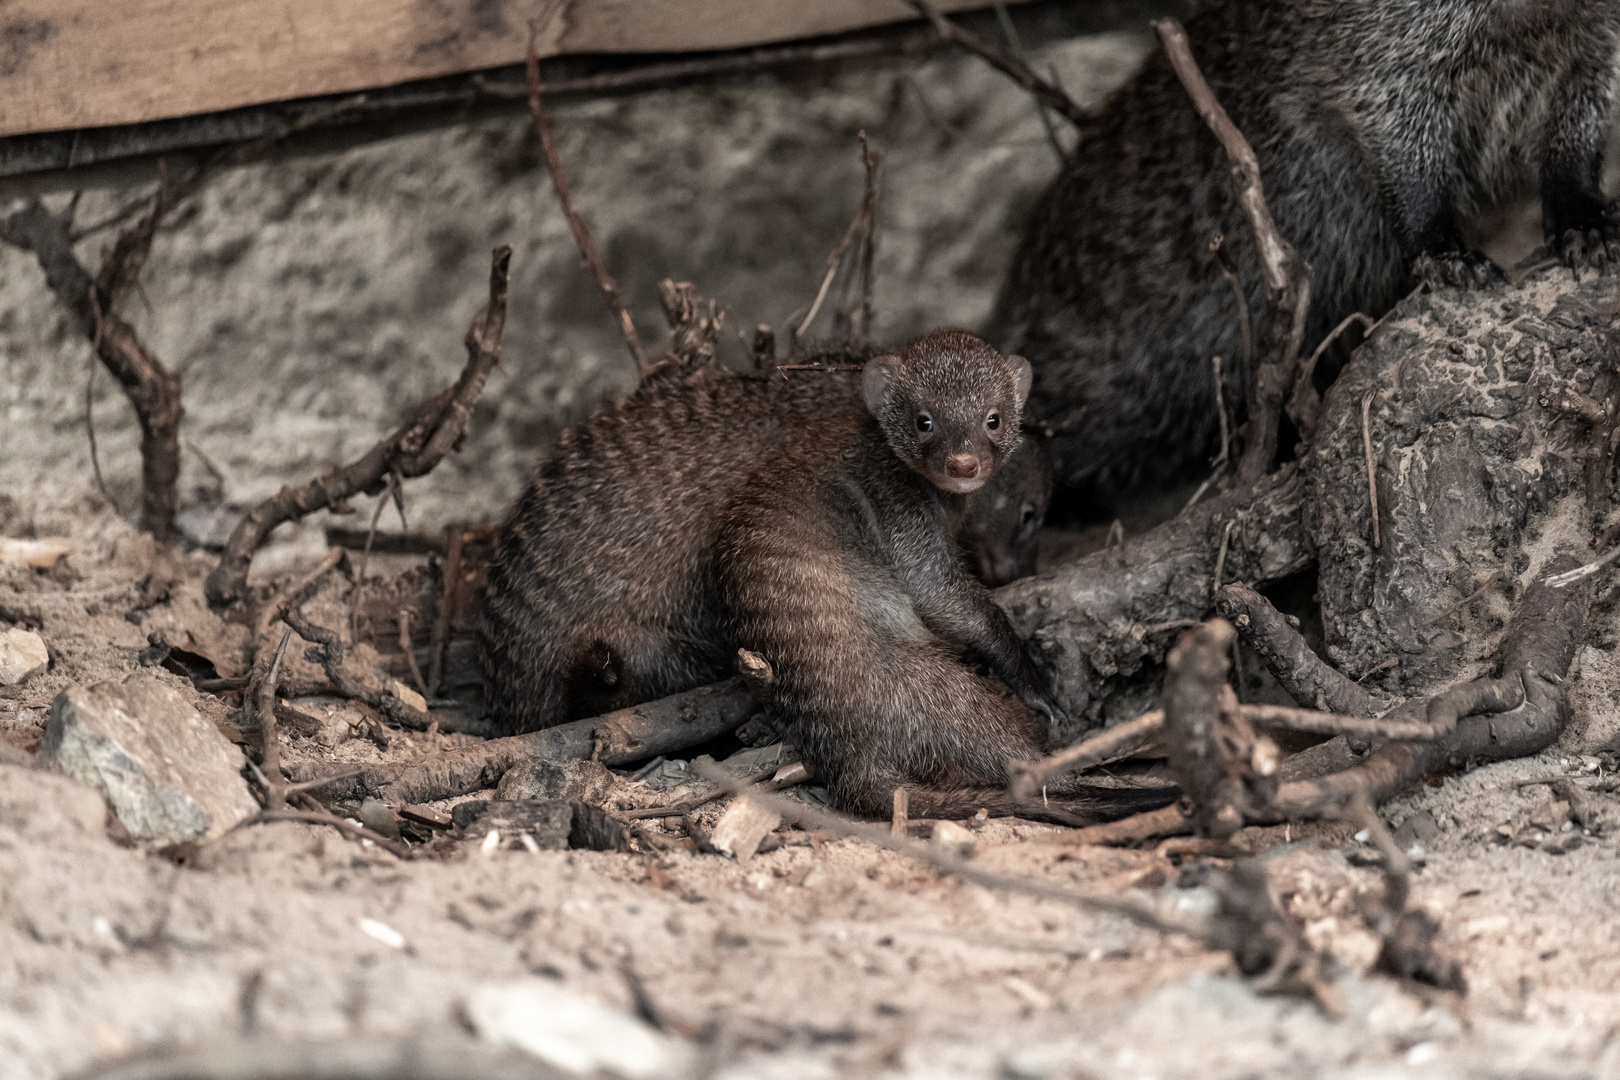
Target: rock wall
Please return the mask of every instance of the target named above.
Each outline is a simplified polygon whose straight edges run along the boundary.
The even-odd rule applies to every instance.
[[[633,384],[633,367],[567,231],[526,113],[511,109],[377,139],[325,135],[219,176],[161,232],[130,311],[151,347],[185,378],[183,506],[210,480],[203,456],[222,472],[226,497],[247,504],[369,448],[416,400],[451,380],[463,362],[462,333],[485,296],[489,248],[514,243],[512,299],[503,365],[491,381],[462,452],[406,489],[412,527],[498,516],[519,488],[525,469],[569,421]],[[986,315],[1026,209],[1057,165],[1030,98],[974,57],[945,54],[796,77],[768,75],[553,106],[561,156],[584,214],[651,348],[665,339],[655,283],[665,276],[691,281],[727,306],[726,361],[744,364],[755,324],[779,325],[814,294],[823,266],[858,201],[862,181],[855,133],[864,128],[886,155],[876,289],[878,338],[898,340],[944,323],[974,327]],[[71,531],[73,509],[97,501],[83,422],[90,347],[73,333],[30,254],[0,249],[0,488],[22,505],[12,530]],[[1093,102],[1129,74],[1150,45],[1145,26],[1110,7],[1123,29],[1051,42],[1033,54],[1040,69],[1054,64],[1072,95]],[[103,470],[119,508],[132,512],[138,493],[135,417],[110,377],[100,371],[92,395]],[[256,564],[256,574],[280,570],[322,548],[320,516],[281,531]],[[87,191],[78,220],[94,224],[151,187],[143,184]],[[80,256],[94,267],[116,233],[107,229],[84,240]]]

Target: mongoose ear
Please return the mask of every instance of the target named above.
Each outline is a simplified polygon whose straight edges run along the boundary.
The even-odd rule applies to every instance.
[[[1016,396],[1020,410],[1024,405],[1032,385],[1033,374],[1030,362],[1021,356],[1013,355],[1007,358],[1012,370]]]
[[[900,358],[895,356],[879,356],[868,360],[864,367],[862,377],[862,393],[869,412],[877,417],[886,403]]]

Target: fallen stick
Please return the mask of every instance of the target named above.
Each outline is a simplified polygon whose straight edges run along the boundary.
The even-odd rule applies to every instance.
[[[1169,61],[1199,113],[1226,153],[1234,196],[1249,224],[1259,257],[1258,261],[1270,311],[1265,341],[1247,387],[1248,434],[1239,466],[1239,477],[1251,483],[1270,472],[1276,455],[1279,425],[1285,395],[1292,391],[1297,359],[1303,339],[1311,289],[1311,270],[1277,229],[1265,199],[1257,158],[1251,146],[1216,98],[1199,69],[1182,26],[1176,19],[1164,18],[1153,23]]]
[[[386,837],[362,825],[323,811],[276,809],[267,809],[234,825],[233,831],[255,825],[283,821],[292,821],[331,826],[357,840],[367,840],[403,859],[412,858],[414,853],[403,843]]]
[[[595,277],[617,321],[640,378],[645,379],[653,369],[615,281],[608,272],[583,220],[574,208],[543,102],[543,89],[539,74],[537,42],[540,34],[562,5],[562,0],[549,0],[539,17],[531,21],[526,69],[529,107],[553,184],[582,257]]]
[[[1077,103],[1057,84],[1040,76],[1016,55],[948,20],[927,0],[910,0],[911,5],[929,21],[941,40],[957,45],[981,57],[1030,93],[1042,104],[1053,109],[1078,127],[1093,119],[1093,115]]]
[[[1204,927],[1163,917],[1146,906],[1133,901],[1106,896],[1074,893],[1035,879],[999,875],[982,870],[944,846],[892,835],[892,823],[870,824],[858,822],[830,810],[752,788],[749,796],[788,821],[845,837],[862,840],[881,848],[913,857],[932,868],[994,891],[1014,892],[1061,903],[1083,910],[1121,916],[1137,924],[1163,932],[1188,934],[1201,942],[1205,937]],[[729,776],[715,765],[699,772],[734,795],[746,790],[746,784]]]
[[[1397,703],[1367,690],[1319,658],[1300,634],[1270,602],[1248,585],[1235,583],[1223,586],[1217,596],[1217,611],[1234,625],[1246,644],[1253,648],[1282,687],[1300,706],[1359,717],[1375,717]]]
[[[266,809],[272,811],[284,810],[288,793],[286,782],[281,773],[279,753],[279,737],[275,717],[275,699],[280,669],[293,631],[289,626],[284,631],[271,663],[262,680],[248,695],[253,702],[256,719],[260,730],[262,771],[266,781]]]
[[[1012,762],[1009,767],[1011,778],[1009,788],[1014,798],[1020,801],[1029,801],[1039,796],[1042,787],[1062,776],[1121,759],[1145,745],[1162,731],[1165,711],[1158,709],[1117,725],[1038,762]]]
[[[338,797],[377,796],[391,805],[426,803],[493,787],[510,767],[525,760],[569,761],[595,759],[609,766],[620,766],[696,746],[732,731],[757,710],[757,703],[740,679],[735,678],[648,703],[523,735],[506,737],[407,763],[379,765],[366,769],[347,785],[333,784]],[[313,779],[302,775],[295,780]]]
[[[209,605],[222,608],[243,598],[253,554],[277,525],[338,504],[359,492],[374,495],[382,491],[395,471],[403,478],[419,477],[432,470],[447,453],[460,446],[467,424],[492,369],[499,361],[506,313],[511,245],[503,245],[493,251],[487,304],[474,319],[463,339],[469,356],[456,384],[419,404],[411,420],[361,458],[297,487],[288,486],[253,509],[234,531],[217,565],[204,584]]]

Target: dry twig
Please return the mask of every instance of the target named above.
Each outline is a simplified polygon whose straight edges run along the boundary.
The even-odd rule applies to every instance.
[[[326,507],[337,506],[356,493],[378,494],[394,476],[411,479],[428,473],[450,451],[459,448],[474,408],[493,367],[499,362],[506,313],[511,247],[504,244],[493,252],[487,304],[474,319],[465,337],[468,359],[456,384],[420,403],[411,419],[361,458],[297,487],[288,486],[253,509],[234,531],[219,562],[204,584],[208,602],[218,608],[236,602],[244,595],[247,575],[255,551],[275,526]]]
[[[804,317],[792,328],[790,340],[795,352],[799,342],[820,311],[837,273],[856,236],[865,228],[870,236],[875,230],[875,204],[879,191],[877,178],[882,156],[871,147],[864,130],[859,133],[866,179],[862,198],[840,241],[828,257],[826,269],[818,290]]]
[[[1246,644],[1253,648],[1286,692],[1303,707],[1360,717],[1375,716],[1394,704],[1367,691],[1319,658],[1301,635],[1268,600],[1246,584],[1236,583],[1223,586],[1217,596],[1217,611],[1234,625]]]
[[[492,787],[511,766],[527,759],[560,762],[594,759],[608,766],[623,766],[695,746],[732,732],[759,709],[756,700],[738,678],[600,716],[572,722],[527,734],[500,738],[411,761],[370,766],[337,794],[346,797],[374,795],[393,805],[426,803]]]
[[[284,631],[272,661],[262,681],[255,687],[250,688],[261,739],[261,751],[262,771],[266,781],[266,809],[273,811],[284,808],[287,795],[286,785],[281,773],[279,759],[279,739],[276,725],[274,702],[280,669],[292,632],[290,627]]]
[[[994,43],[960,27],[946,18],[927,0],[909,0],[912,6],[929,21],[941,40],[957,45],[980,56],[1034,96],[1042,104],[1052,109],[1077,126],[1081,126],[1093,119],[1093,115],[1077,103],[1057,84],[1040,76],[1019,58]]]
[[[1366,464],[1367,481],[1372,527],[1371,543],[1375,550],[1381,546],[1376,473],[1376,460],[1370,434],[1370,406],[1376,394],[1376,388],[1369,388],[1361,399],[1360,409],[1362,438]]]
[[[416,686],[425,699],[432,697],[417,661],[411,631],[412,613],[407,609],[401,608],[397,614],[399,633],[399,643]]]
[[[1248,432],[1238,474],[1251,483],[1270,471],[1277,452],[1278,428],[1284,397],[1292,386],[1295,363],[1303,337],[1310,293],[1310,270],[1278,231],[1264,197],[1257,159],[1250,145],[1213,94],[1198,67],[1180,22],[1164,18],[1153,23],[1171,64],[1199,112],[1228,155],[1234,195],[1251,228],[1259,257],[1258,261],[1267,292],[1269,312],[1265,343],[1247,389]]]
[[[555,145],[552,129],[543,102],[543,93],[539,75],[538,46],[539,36],[561,7],[563,0],[549,0],[539,17],[531,22],[527,61],[528,103],[554,186],[583,259],[595,277],[617,321],[640,377],[644,380],[654,369],[642,345],[629,312],[620,295],[618,285],[608,272],[583,220],[574,208],[570,192]]]
[[[1314,386],[1314,373],[1321,356],[1353,324],[1360,323],[1366,335],[1370,335],[1376,324],[1371,318],[1357,311],[1344,318],[1318,345],[1309,357],[1300,363],[1294,382],[1288,413],[1306,442],[1313,439],[1320,421],[1322,401]]]
[[[1011,780],[1009,789],[1015,799],[1030,802],[1039,795],[1042,788],[1062,776],[1118,760],[1131,754],[1159,735],[1164,721],[1164,710],[1151,710],[1135,719],[1118,724],[1038,762],[1014,762],[1009,765]]]

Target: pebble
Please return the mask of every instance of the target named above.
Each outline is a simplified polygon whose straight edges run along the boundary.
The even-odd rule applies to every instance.
[[[13,628],[0,633],[0,685],[11,686],[18,685],[47,667],[49,660],[48,650],[43,640],[38,634],[18,628]]]

